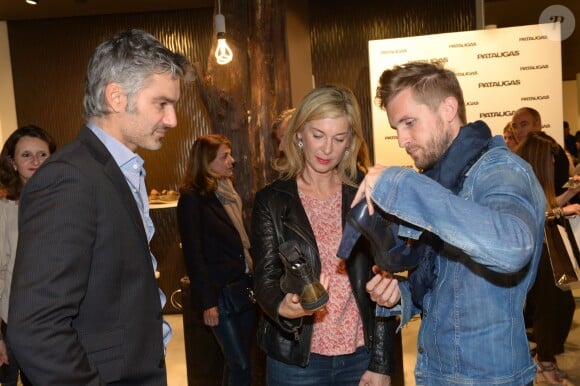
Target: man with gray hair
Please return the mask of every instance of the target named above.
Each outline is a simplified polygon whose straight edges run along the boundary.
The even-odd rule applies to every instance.
[[[19,363],[34,385],[167,385],[163,348],[172,333],[169,325],[163,321],[162,312],[165,298],[155,280],[156,261],[148,248],[154,229],[149,213],[142,158],[134,152],[139,148],[159,150],[168,129],[177,125],[175,107],[180,95],[180,83],[190,69],[186,58],[169,50],[148,33],[138,30],[123,31],[99,45],[90,60],[87,73],[84,102],[86,126],[81,129],[77,138],[52,156],[27,184],[20,201],[20,231],[10,304],[8,337]]]

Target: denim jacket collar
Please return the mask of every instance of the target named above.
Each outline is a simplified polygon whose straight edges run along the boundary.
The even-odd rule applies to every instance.
[[[456,194],[460,191],[463,183],[465,174],[483,153],[487,151],[489,142],[491,138],[491,132],[488,126],[481,121],[477,121],[461,128],[458,135],[438,162],[430,169],[424,171],[425,175],[438,182],[444,187],[449,189]]]

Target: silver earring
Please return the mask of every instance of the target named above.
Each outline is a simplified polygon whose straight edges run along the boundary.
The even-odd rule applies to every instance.
[[[302,149],[304,145],[302,140],[300,138],[298,142],[298,146],[301,150]]]
[[[350,152],[347,148],[344,153],[344,155],[346,158],[349,154]]]

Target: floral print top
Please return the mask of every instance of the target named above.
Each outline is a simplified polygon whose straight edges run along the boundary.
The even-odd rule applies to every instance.
[[[330,356],[354,353],[358,347],[364,346],[364,337],[362,321],[359,312],[346,270],[345,260],[338,258],[336,254],[342,235],[341,203],[342,199],[341,190],[327,199],[321,199],[310,197],[299,191],[300,198],[314,233],[317,243],[323,272],[330,278],[329,295],[329,300],[324,308],[316,312],[311,347],[312,353]]]

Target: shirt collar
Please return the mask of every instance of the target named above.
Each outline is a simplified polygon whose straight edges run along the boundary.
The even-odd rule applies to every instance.
[[[94,122],[88,122],[87,126],[99,139],[111,154],[117,164],[121,169],[125,166],[131,163],[137,162],[142,169],[144,161],[138,154],[132,151],[126,146],[96,125]]]

